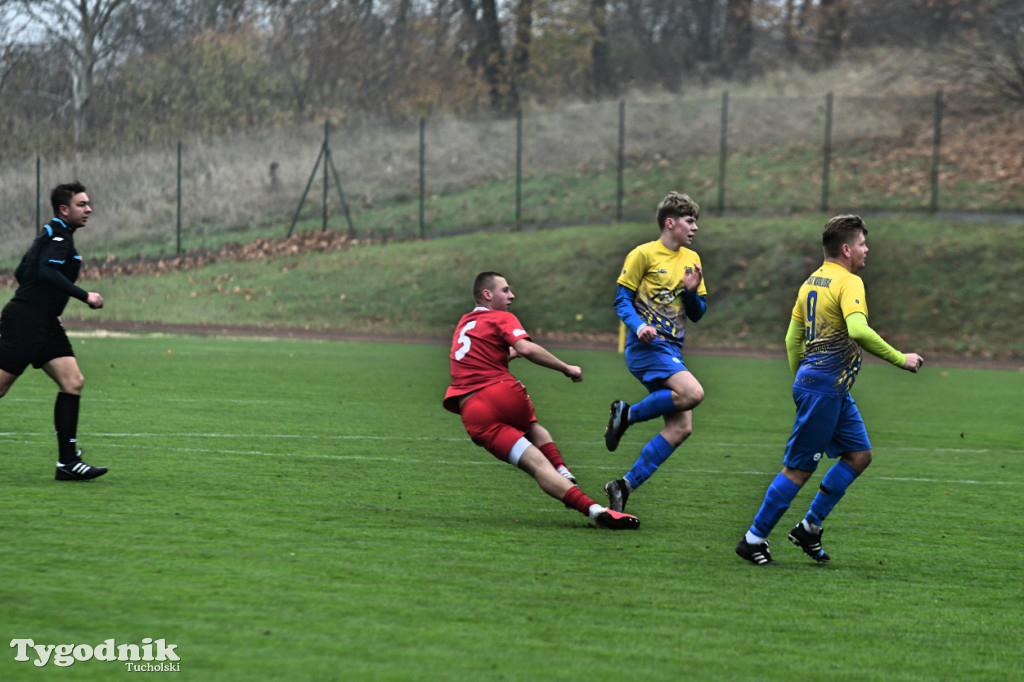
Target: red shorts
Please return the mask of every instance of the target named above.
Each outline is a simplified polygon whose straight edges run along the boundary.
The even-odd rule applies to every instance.
[[[475,444],[484,448],[497,458],[505,462],[511,449],[532,425],[537,422],[533,405],[522,382],[506,380],[486,387],[473,394],[462,404],[460,413],[467,432]]]

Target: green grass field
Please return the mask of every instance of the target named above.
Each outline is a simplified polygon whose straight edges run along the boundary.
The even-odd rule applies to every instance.
[[[772,539],[778,567],[756,568],[732,554],[779,465],[792,414],[785,361],[693,356],[689,363],[708,395],[695,414],[695,434],[629,502],[643,526],[636,533],[603,531],[543,494],[530,479],[469,443],[458,419],[439,406],[447,380],[446,348],[434,345],[168,337],[74,339],[86,380],[79,436],[87,461],[112,468],[105,477],[84,484],[53,482],[52,385],[40,372],[29,372],[0,403],[0,501],[2,680],[111,680],[128,674],[124,662],[83,661],[68,668],[15,661],[14,639],[32,638],[37,644],[141,644],[144,637],[175,644],[183,680],[1022,680],[1020,548],[1024,466],[1019,409],[1024,373],[929,366],[916,376],[868,361],[854,389],[874,442],[875,462],[828,519],[824,543],[834,561],[820,568],[784,539],[784,531],[804,513],[824,467],[799,496]],[[604,449],[601,435],[612,398],[636,399],[642,391],[614,352],[565,350],[558,355],[585,368],[582,385],[521,361],[513,365],[586,492],[599,500],[604,482],[625,472],[656,424],[635,425],[614,455]]]

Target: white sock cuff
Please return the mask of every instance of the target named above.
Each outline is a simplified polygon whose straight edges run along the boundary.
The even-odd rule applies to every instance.
[[[755,545],[759,545],[765,542],[767,538],[762,538],[756,535],[752,532],[748,530],[745,536],[745,541],[749,544]]]

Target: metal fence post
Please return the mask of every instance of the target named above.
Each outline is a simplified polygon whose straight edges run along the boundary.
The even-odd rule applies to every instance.
[[[301,197],[287,234],[288,238],[292,236],[300,214],[316,175],[321,160],[326,156],[327,148],[325,143],[322,143],[317,158],[315,162],[306,186]],[[328,124],[325,121],[325,126]]]
[[[36,216],[34,234],[39,231],[41,224],[41,156],[37,154],[36,163]]]
[[[619,124],[617,170],[617,181],[616,220],[621,222],[623,215],[624,178],[623,180],[624,168],[625,124],[625,102],[622,98],[619,105]]]
[[[936,92],[935,99],[933,146],[931,168],[931,194],[929,206],[929,212],[934,213],[938,210],[939,194],[939,174],[941,135],[943,112],[943,92],[941,89]]]
[[[516,113],[516,146],[515,195],[515,230],[520,231],[522,227],[522,221],[521,204],[522,198],[521,194],[522,184],[522,112],[520,108]]]
[[[421,116],[419,120],[419,221],[419,231],[421,240],[425,235],[425,117]]]
[[[328,219],[328,200],[329,172],[328,165],[325,161],[323,170],[322,209],[322,232],[326,232]],[[325,155],[325,159],[329,157],[329,121],[325,119],[324,130],[324,136],[323,147]]]
[[[176,254],[180,254],[182,250],[182,217],[181,213],[182,195],[182,142],[179,140],[177,144],[177,190],[176,195],[177,199],[176,218]]]
[[[724,91],[722,95],[721,116],[720,149],[718,189],[718,212],[720,216],[725,212],[725,188],[728,132],[728,91]]]
[[[821,195],[821,212],[828,212],[830,188],[830,174],[831,152],[833,109],[833,92],[828,92],[826,96],[825,133],[823,151],[822,186]]]

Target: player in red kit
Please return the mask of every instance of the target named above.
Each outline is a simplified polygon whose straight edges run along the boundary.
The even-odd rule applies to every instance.
[[[499,460],[507,462],[531,475],[544,492],[594,520],[601,527],[617,530],[639,528],[639,520],[634,516],[605,508],[583,493],[565,464],[549,432],[537,422],[533,406],[524,386],[508,370],[509,359],[523,357],[538,365],[559,371],[576,383],[582,380],[581,368],[565,363],[541,346],[533,342],[517,318],[507,310],[515,297],[505,278],[497,272],[483,272],[476,277],[473,288],[476,307],[461,318],[456,328],[450,353],[451,386],[446,391],[442,405],[448,410],[461,415],[465,427],[473,442],[487,450]]]

